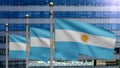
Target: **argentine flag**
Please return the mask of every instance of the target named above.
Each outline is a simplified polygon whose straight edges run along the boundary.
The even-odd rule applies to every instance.
[[[30,47],[31,45],[30,50],[30,55],[31,59],[37,60],[41,60],[47,62],[49,60],[50,54],[50,31],[44,29],[34,28],[31,27],[30,30],[30,43],[31,43]]]
[[[12,34],[10,34],[9,37],[9,58],[14,58],[25,59],[26,57],[26,38],[18,35]]]
[[[66,54],[66,55],[70,53],[81,54],[87,55],[93,57],[102,59],[106,59],[110,60],[113,59],[113,55],[115,44],[116,39],[115,34],[112,33],[112,32],[105,30],[101,28],[96,27],[86,23],[73,21],[69,20],[60,19],[56,19],[55,32],[56,36],[55,34],[55,41],[56,39],[55,45],[56,43],[55,48],[57,53],[61,53]]]

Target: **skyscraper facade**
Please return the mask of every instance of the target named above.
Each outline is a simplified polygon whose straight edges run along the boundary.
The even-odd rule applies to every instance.
[[[50,11],[49,2],[53,2],[54,4],[53,10],[54,12],[54,18],[61,18],[71,20],[81,21],[82,22],[91,24],[95,26],[109,30],[115,33],[117,39],[114,54],[114,59],[110,61],[106,60],[99,59],[91,57],[84,55],[79,55],[78,57],[78,61],[67,61],[57,60],[53,62],[57,65],[53,65],[56,66],[60,66],[65,67],[63,66],[74,67],[80,67],[79,68],[83,66],[87,68],[88,66],[92,68],[101,66],[105,67],[107,66],[112,68],[115,67],[117,68],[120,64],[119,63],[119,55],[120,49],[119,51],[120,45],[120,6],[120,1],[118,0],[0,0],[0,68],[5,68],[5,58],[6,52],[5,50],[6,46],[5,41],[6,43],[5,28],[5,24],[7,23],[9,24],[8,29],[9,27],[9,33],[12,33],[20,35],[25,36],[26,24],[25,25],[26,21],[25,16],[27,14],[29,14],[29,25],[30,27],[34,27],[46,29],[50,30]],[[25,60],[15,59],[9,59],[9,66],[12,68],[25,68]],[[42,66],[40,67],[49,66],[48,64],[38,61],[30,61],[29,66],[30,67],[32,68]]]

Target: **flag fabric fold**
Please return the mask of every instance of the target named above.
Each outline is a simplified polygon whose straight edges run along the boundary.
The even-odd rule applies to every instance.
[[[9,37],[9,58],[20,59],[25,59],[26,57],[26,38],[25,37],[14,34],[10,34]]]
[[[97,58],[104,59],[109,59],[109,60],[113,59],[113,55],[115,44],[116,39],[115,34],[111,32],[101,28],[96,27],[92,25],[86,23],[73,21],[71,20],[60,19],[56,19],[55,32],[56,33],[55,38],[56,42],[54,43],[56,44],[55,47],[57,53],[62,53],[67,54],[71,53],[78,54],[82,54]]]

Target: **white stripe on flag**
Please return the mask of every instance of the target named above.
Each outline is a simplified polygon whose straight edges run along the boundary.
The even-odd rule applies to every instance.
[[[105,37],[97,36],[85,33],[81,32],[79,32],[68,30],[60,30],[56,29],[55,33],[56,31],[56,41],[61,41],[74,42],[79,42],[84,44],[88,44],[89,45],[102,47],[106,48],[110,48],[113,49],[115,44],[115,39]],[[82,34],[83,35],[87,35],[88,39],[88,41],[87,42],[83,42],[81,39]]]
[[[15,42],[10,42],[10,46],[9,50],[19,50],[26,51],[26,44],[25,43]]]
[[[50,48],[50,39],[44,38],[32,37],[31,38],[30,42],[31,40],[31,46],[38,47],[46,47]]]

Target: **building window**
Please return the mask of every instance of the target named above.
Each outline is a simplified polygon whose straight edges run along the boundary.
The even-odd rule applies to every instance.
[[[5,43],[6,41],[6,37],[4,36],[0,36],[0,43]]]

